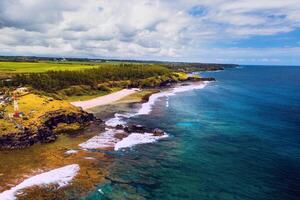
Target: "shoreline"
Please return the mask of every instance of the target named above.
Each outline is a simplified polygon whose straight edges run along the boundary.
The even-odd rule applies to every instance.
[[[64,191],[78,190],[78,195],[84,195],[96,184],[105,180],[105,177],[108,173],[110,164],[114,159],[101,152],[94,152],[86,151],[80,148],[78,145],[101,132],[102,132],[101,125],[92,124],[85,129],[71,135],[67,134],[60,135],[56,141],[48,144],[37,144],[24,149],[6,150],[0,151],[0,166],[1,172],[0,177],[1,181],[0,188],[0,196],[3,195],[9,191],[14,191],[14,188],[19,188],[22,196],[16,195],[22,199],[52,199],[53,195],[58,195],[64,198]],[[38,184],[38,182],[32,182],[31,186],[22,184],[24,181],[33,180],[32,177],[41,177],[40,174],[47,173],[66,166],[75,164],[79,166],[78,173],[70,180],[70,184],[66,185],[63,187],[56,187],[56,184],[60,182],[61,175],[57,177],[57,180],[50,183],[46,180],[41,180],[43,184]],[[47,193],[47,187],[53,185],[57,189],[55,192]],[[104,164],[99,168],[95,167],[99,161],[100,159]],[[22,165],[17,164],[21,161]],[[20,188],[20,185],[25,186]]]
[[[76,143],[76,146],[71,146],[63,151],[59,150],[59,155],[53,157],[61,164],[55,164],[55,166],[48,166],[46,170],[42,170],[45,172],[54,170],[60,167],[67,166],[67,164],[79,164],[80,170],[77,176],[72,180],[72,184],[66,186],[65,188],[59,189],[53,193],[58,193],[62,195],[61,191],[66,190],[72,190],[73,187],[79,187],[80,183],[84,183],[84,190],[89,191],[93,188],[95,183],[103,182],[109,171],[109,163],[113,162],[113,157],[109,156],[104,152],[93,151],[93,149],[103,149],[104,151],[108,148],[111,151],[117,151],[124,148],[130,148],[136,145],[155,142],[161,139],[168,137],[168,135],[160,130],[156,133],[157,130],[153,129],[149,129],[145,127],[141,127],[137,125],[133,127],[125,122],[119,131],[122,131],[121,135],[116,134],[118,130],[116,126],[111,126],[110,130],[104,130],[97,133],[96,132],[88,137],[84,134],[78,137],[87,138]],[[153,93],[147,97],[146,102],[143,96],[136,98],[134,103],[129,100],[134,96],[137,91],[133,91],[131,94],[124,97],[117,100],[106,102],[99,107],[103,108],[111,105],[115,106],[119,104],[127,105],[138,103],[141,107],[138,109],[141,110],[146,105],[150,106],[150,111],[155,101],[161,97],[167,96],[171,96],[178,92],[182,92],[191,90],[198,85],[204,86],[205,82],[201,81],[199,82],[191,82],[191,84],[184,82],[177,83],[165,88],[160,88],[160,92],[151,91]],[[101,138],[108,131],[114,132],[109,136],[108,140],[115,138],[119,139],[103,148],[101,145],[95,144],[94,145],[101,148],[83,148],[89,146],[88,142],[95,137],[101,141]],[[99,160],[104,161],[108,165],[101,170],[101,174],[93,175],[93,180],[88,180],[89,177],[85,177],[85,171],[89,171],[90,174],[99,173],[95,166]],[[39,187],[40,185],[34,188],[29,188],[29,193],[25,189],[26,195],[31,196],[42,195],[43,191],[45,191],[47,187]],[[54,147],[53,152],[46,152],[50,154],[57,152],[56,146],[60,143],[51,143]],[[37,173],[32,174],[28,173],[18,175],[30,177],[38,175]],[[22,178],[19,177],[12,185],[17,185],[21,183]],[[113,112],[114,118],[119,116],[120,110],[116,110]],[[11,189],[7,186],[2,188],[2,192]],[[64,157],[68,158],[68,162],[58,160]],[[42,149],[47,149],[47,145],[39,145]],[[149,114],[149,111],[141,113],[145,115]],[[130,131],[125,131],[126,128],[130,128]],[[121,118],[116,120],[123,120],[124,115]],[[125,116],[128,120],[131,116]],[[41,167],[35,168],[32,170],[37,170]],[[39,146],[34,146],[30,148],[36,148]],[[73,138],[69,138],[70,142]],[[29,147],[26,151],[30,151]],[[11,151],[11,155],[15,154]],[[121,99],[126,98],[126,101]],[[104,138],[105,143],[107,138]],[[70,154],[66,152],[72,152]],[[91,149],[92,151],[86,150]],[[105,99],[110,99],[106,97]],[[3,191],[4,188],[7,189]],[[140,113],[139,111],[136,114]]]
[[[202,89],[207,85],[207,81],[201,81],[199,82],[193,82],[181,84],[175,84],[165,90],[163,89],[159,92],[154,93],[148,97],[147,102],[137,102],[138,106],[134,108],[134,113],[131,108],[128,112],[124,109],[120,110],[115,110],[111,113],[110,117],[104,120],[105,124],[105,131],[97,135],[85,142],[80,145],[82,147],[86,149],[104,149],[111,148],[117,150],[124,148],[129,148],[138,144],[151,143],[167,137],[169,135],[162,130],[158,129],[160,133],[156,136],[155,131],[158,127],[145,127],[141,125],[137,124],[128,123],[129,119],[135,116],[144,115],[149,115],[152,110],[154,105],[157,100],[161,98],[173,96],[178,93],[201,89]],[[107,106],[101,106],[104,111],[110,105],[105,105]],[[127,106],[131,105],[127,102]],[[126,145],[122,144],[125,141]],[[122,148],[120,148],[120,142],[121,144]],[[119,105],[115,104],[114,107]],[[133,135],[137,133],[139,135]]]
[[[70,104],[74,106],[79,107],[86,111],[93,108],[106,105],[110,105],[123,99],[126,97],[131,95],[139,91],[146,89],[155,89],[159,91],[166,89],[174,88],[174,86],[181,84],[199,83],[204,83],[210,81],[215,81],[215,78],[211,77],[203,77],[205,78],[199,77],[195,77],[189,76],[183,80],[176,80],[178,81],[172,80],[168,80],[161,82],[159,86],[148,87],[141,89],[138,88],[124,89],[120,91],[114,92],[110,94],[84,101],[80,101],[70,102]],[[150,97],[148,94],[147,99],[150,98],[151,94]]]
[[[90,109],[95,107],[100,106],[111,104],[123,98],[132,94],[133,94],[140,90],[136,88],[132,88],[134,89],[124,89],[120,91],[111,93],[111,94],[106,95],[91,99],[92,100],[81,101],[71,102],[71,104],[77,107],[81,107],[84,110]]]

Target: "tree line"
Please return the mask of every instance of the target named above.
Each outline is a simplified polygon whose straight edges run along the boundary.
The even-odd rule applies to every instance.
[[[82,70],[78,71],[51,71],[40,73],[16,74],[12,79],[14,86],[29,85],[38,90],[42,90],[48,92],[53,92],[76,85],[88,85],[94,87],[101,83],[109,81],[135,80],[140,79],[146,79],[146,78],[170,74],[171,70],[165,67],[158,65],[134,64],[122,64],[118,65],[108,65],[100,66],[95,68]]]

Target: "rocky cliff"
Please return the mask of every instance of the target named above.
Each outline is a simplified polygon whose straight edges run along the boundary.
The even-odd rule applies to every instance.
[[[95,120],[95,117],[91,114],[87,113],[83,111],[76,111],[78,112],[63,110],[58,110],[49,112],[40,117],[39,122],[30,125],[17,132],[6,134],[0,136],[0,149],[11,149],[22,148],[27,147],[39,142],[44,143],[55,141],[57,137],[54,130],[58,125],[63,123],[66,124],[72,124],[76,123],[83,127],[87,125],[91,122]]]

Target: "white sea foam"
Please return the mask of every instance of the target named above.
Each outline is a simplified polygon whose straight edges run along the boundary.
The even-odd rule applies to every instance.
[[[133,114],[122,114],[116,113],[113,118],[110,119],[105,122],[106,126],[109,126],[114,127],[118,125],[125,125],[126,123],[127,122],[123,119],[127,119],[133,116]]]
[[[102,194],[103,195],[104,195],[104,191],[103,193],[102,189],[98,189],[98,192]]]
[[[114,148],[115,151],[125,148],[127,148],[140,144],[152,143],[160,139],[168,137],[167,133],[161,136],[155,136],[151,133],[143,133],[145,134],[139,133],[132,133],[127,137],[116,143],[115,147]]]
[[[202,89],[206,86],[208,82],[204,81],[203,83],[199,84],[195,84],[180,86],[174,88],[169,90],[158,93],[152,94],[147,102],[142,104],[142,105],[138,112],[134,114],[122,114],[116,113],[114,117],[108,120],[104,123],[108,126],[114,127],[117,125],[124,125],[127,123],[124,119],[132,117],[138,115],[145,115],[149,114],[152,110],[152,108],[156,101],[161,98],[166,97],[172,96],[178,93],[189,91],[193,90]],[[168,107],[169,106],[168,99],[167,98],[167,102],[166,106]]]
[[[74,154],[78,152],[77,150],[71,150],[73,149],[66,151],[65,154],[72,155],[70,154]]]
[[[108,129],[106,129],[106,131],[96,136],[95,136],[83,143],[79,144],[79,146],[85,149],[96,149],[113,147],[118,141],[119,140],[114,137],[116,133],[120,132],[124,132],[122,130]]]
[[[179,86],[167,91],[162,92],[151,95],[148,102],[144,103],[136,115],[145,115],[149,114],[152,110],[153,105],[154,105],[157,100],[163,97],[167,97],[172,96],[178,93],[189,91],[193,90],[202,89],[207,85],[207,82],[203,82],[205,83],[197,84],[187,85],[183,86]]]
[[[149,98],[148,102],[142,104],[142,106],[138,112],[137,115],[146,115],[150,113],[152,109],[153,106],[158,99],[169,95],[172,93],[170,91],[166,91],[164,92],[156,93],[151,95]]]
[[[124,148],[133,146],[138,144],[151,143],[156,141],[162,138],[167,137],[167,134],[160,136],[154,136],[150,133],[141,134],[137,133],[132,133],[127,137],[120,141],[120,140],[114,137],[116,133],[122,133],[124,130],[118,130],[113,128],[109,128],[104,132],[98,135],[79,145],[81,147],[85,149],[98,149],[112,147],[117,150]],[[120,125],[124,125],[127,123],[126,120],[127,119],[137,115],[144,115],[149,114],[152,110],[152,108],[156,101],[161,98],[166,97],[172,96],[179,93],[192,90],[201,89],[206,86],[207,82],[203,82],[205,83],[179,86],[169,90],[151,95],[148,102],[144,103],[137,113],[133,114],[132,113],[122,114],[116,113],[114,117],[106,121],[106,126],[113,127]],[[169,106],[167,98],[167,107]]]
[[[35,186],[42,186],[52,184],[56,184],[60,187],[63,187],[69,184],[69,183],[76,175],[80,168],[78,164],[73,164],[67,166],[52,170],[29,178],[25,180],[16,186],[8,190],[1,193],[0,194],[0,199],[3,200],[14,200],[16,199],[16,195],[20,193],[23,189],[29,188]]]
[[[166,102],[166,107],[169,107],[169,97],[167,97]]]
[[[84,157],[84,159],[89,160],[95,160],[97,158],[91,157]]]

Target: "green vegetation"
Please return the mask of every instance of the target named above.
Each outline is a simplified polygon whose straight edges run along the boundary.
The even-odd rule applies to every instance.
[[[8,104],[5,108],[4,119],[0,119],[0,135],[4,135],[7,133],[18,132],[18,129],[16,128],[16,124],[20,124],[25,127],[29,127],[32,125],[37,125],[41,122],[41,118],[46,112],[60,110],[66,110],[72,112],[76,112],[79,110],[73,106],[65,101],[55,100],[52,98],[34,94],[28,94],[18,98],[19,108],[20,112],[24,113],[24,117],[16,118],[12,120],[8,120],[9,116],[8,115],[14,112],[12,104]]]
[[[0,73],[4,73],[8,74],[15,73],[37,73],[51,71],[55,71],[68,70],[72,71],[73,70],[77,70],[88,69],[97,67],[98,63],[92,63],[72,62],[48,62],[44,61],[46,62],[0,62]],[[101,64],[104,65],[106,64]]]
[[[103,90],[103,85],[98,86],[99,84],[104,83],[110,81],[133,81],[170,74],[171,70],[161,66],[157,65],[152,65],[123,64],[119,65],[105,65],[95,68],[76,71],[50,71],[42,73],[36,73],[18,74],[13,77],[13,84],[17,86],[22,85],[30,85],[35,89],[44,91],[49,92],[55,92],[72,86],[81,85],[86,85],[91,87],[95,89]]]
[[[0,69],[2,81],[0,79],[0,88],[14,88],[20,86],[25,86],[34,89],[35,93],[53,97],[56,99],[62,99],[70,101],[86,100],[111,93],[120,89],[129,87],[150,88],[154,88],[163,84],[161,83],[169,83],[187,79],[187,74],[183,73],[192,69],[200,67],[195,64],[173,63],[147,62],[134,62],[108,61],[81,59],[82,60],[71,59],[58,61],[56,58],[34,58],[26,57],[4,58],[0,62]],[[6,77],[10,77],[12,81],[5,80]]]
[[[234,67],[238,65],[230,64],[219,64],[209,63],[211,64],[203,63],[165,63],[164,66],[174,71],[190,73],[190,72],[201,71],[209,71],[224,70],[225,68]]]
[[[92,89],[91,87],[87,86],[72,86],[72,87],[56,92],[54,97],[61,99],[64,99],[70,102],[79,101],[83,101],[91,99],[109,94],[113,92],[116,92],[122,89],[120,88],[108,88],[106,89],[99,86],[99,89]],[[70,90],[75,92],[70,94],[69,92]],[[74,90],[74,88],[82,88],[80,89],[75,89],[75,91]]]
[[[18,130],[15,125],[15,124],[9,121],[2,119],[0,119],[0,136],[7,134],[5,133],[10,133],[17,132]]]
[[[18,96],[19,109],[22,114],[20,118],[11,118],[11,114],[14,112],[12,102],[5,100],[3,105],[0,109],[0,135],[12,133],[19,133],[22,127],[36,127],[40,123],[47,112],[61,110],[73,112],[77,112],[80,110],[72,105],[68,102],[75,101],[82,101],[101,96],[126,88],[143,88],[143,90],[122,99],[115,103],[111,108],[114,109],[120,108],[116,105],[123,105],[147,100],[151,94],[158,92],[161,87],[168,86],[179,81],[183,81],[189,78],[187,72],[206,70],[217,70],[222,69],[223,65],[211,64],[202,64],[150,62],[126,61],[107,61],[83,59],[79,60],[71,59],[56,61],[59,59],[53,58],[46,59],[36,58],[16,57],[14,63],[11,57],[0,59],[0,94],[5,96],[11,98],[13,92],[17,87],[24,86],[29,89],[29,94]],[[68,126],[63,124],[59,126],[57,132],[64,132]],[[79,125],[75,125],[71,128],[76,130]]]
[[[55,133],[58,134],[67,133],[71,133],[78,130],[82,129],[82,126],[78,123],[69,124],[63,123],[59,123],[61,124],[58,124],[56,128],[54,130]]]

